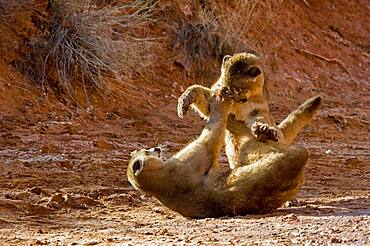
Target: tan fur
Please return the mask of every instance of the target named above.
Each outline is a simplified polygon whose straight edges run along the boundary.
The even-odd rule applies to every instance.
[[[194,85],[188,88],[180,97],[178,101],[178,116],[183,117],[191,105],[205,120],[209,115],[209,99],[212,94],[217,94],[223,88],[229,88],[233,97],[236,101],[231,108],[230,112],[235,115],[235,121],[241,122],[246,126],[228,126],[225,139],[226,151],[230,167],[235,168],[249,164],[259,159],[262,155],[270,150],[269,146],[276,148],[286,149],[294,140],[300,129],[310,122],[321,101],[320,96],[313,99],[317,103],[311,104],[312,108],[307,107],[302,110],[293,112],[283,123],[276,127],[275,122],[269,111],[268,102],[263,93],[264,79],[263,66],[258,56],[250,53],[242,53],[232,56],[225,56],[222,66],[220,78],[210,89],[199,85]],[[250,73],[251,69],[255,69],[254,73]],[[266,141],[267,145],[261,144]]]
[[[241,215],[252,213],[264,213],[269,212],[279,207],[287,201],[294,197],[303,181],[303,172],[308,156],[307,151],[301,148],[290,148],[284,151],[268,146],[269,152],[264,155],[257,161],[247,166],[224,170],[218,165],[219,158],[225,135],[226,126],[228,121],[236,121],[227,117],[233,105],[227,100],[222,101],[213,96],[210,99],[210,112],[207,124],[198,139],[191,143],[182,150],[167,160],[162,160],[159,153],[154,149],[134,151],[127,169],[128,179],[134,187],[154,196],[163,204],[187,217],[198,218]]]

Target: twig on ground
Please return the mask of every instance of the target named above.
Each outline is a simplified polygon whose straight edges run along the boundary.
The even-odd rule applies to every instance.
[[[342,68],[347,74],[351,76],[351,74],[348,70],[343,64],[342,62],[335,58],[328,58],[318,54],[312,52],[307,50],[298,48],[294,46],[293,45],[293,49],[303,54],[310,55],[310,56],[318,58],[327,62],[335,63],[342,67]]]
[[[308,7],[310,7],[310,4],[306,1],[308,0],[302,0],[304,4]]]

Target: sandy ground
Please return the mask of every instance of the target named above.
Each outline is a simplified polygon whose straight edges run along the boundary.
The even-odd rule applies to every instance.
[[[60,244],[137,243],[149,244],[196,243],[235,243],[260,244],[323,243],[340,243],[360,245],[370,243],[369,225],[370,221],[369,174],[368,135],[351,128],[352,124],[370,128],[356,120],[348,120],[346,130],[338,131],[339,123],[324,124],[333,120],[326,115],[326,110],[321,110],[315,122],[303,132],[298,144],[306,147],[312,152],[306,173],[306,182],[298,197],[298,204],[289,208],[280,209],[273,214],[201,220],[188,220],[162,206],[154,199],[134,190],[128,184],[125,171],[129,151],[143,146],[140,140],[147,138],[147,142],[157,141],[167,144],[172,152],[180,148],[201,130],[194,129],[178,120],[172,119],[169,125],[166,117],[151,115],[136,121],[125,121],[117,120],[109,123],[92,125],[74,124],[72,131],[69,122],[51,122],[41,123],[26,129],[13,129],[7,138],[13,147],[1,151],[1,197],[0,201],[1,217],[1,241],[17,245],[23,243]],[[149,120],[164,123],[149,126],[143,134],[140,130]],[[330,136],[334,134],[341,142],[323,136]],[[167,142],[160,139],[172,139]]]

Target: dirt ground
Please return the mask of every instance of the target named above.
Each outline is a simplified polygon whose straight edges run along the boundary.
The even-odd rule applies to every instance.
[[[250,37],[264,52],[266,62],[272,73],[268,82],[271,110],[276,120],[280,120],[307,98],[320,93],[323,97],[323,105],[312,123],[302,131],[296,144],[307,148],[310,152],[310,159],[306,169],[306,181],[297,198],[298,203],[288,208],[282,208],[271,214],[228,217],[213,219],[189,220],[161,205],[158,201],[135,190],[127,181],[126,170],[130,151],[165,143],[167,156],[182,148],[199,134],[204,124],[194,113],[181,120],[176,114],[177,98],[186,87],[197,82],[186,76],[175,55],[178,51],[164,45],[168,52],[162,53],[156,79],[136,84],[139,89],[130,91],[119,102],[99,103],[84,111],[66,106],[38,95],[34,86],[9,65],[10,55],[0,65],[0,245],[108,245],[125,244],[134,245],[211,244],[219,245],[234,244],[257,245],[370,245],[370,14],[370,4],[367,0],[351,1],[318,1],[285,1],[283,5],[262,29],[253,31]],[[207,86],[213,81],[204,81]]]

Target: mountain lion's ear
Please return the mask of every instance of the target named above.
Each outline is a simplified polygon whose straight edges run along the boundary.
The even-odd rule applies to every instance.
[[[136,150],[130,153],[131,158],[135,153],[136,155],[137,150]]]
[[[230,55],[225,55],[223,59],[222,64],[223,64],[227,61],[233,56]]]

